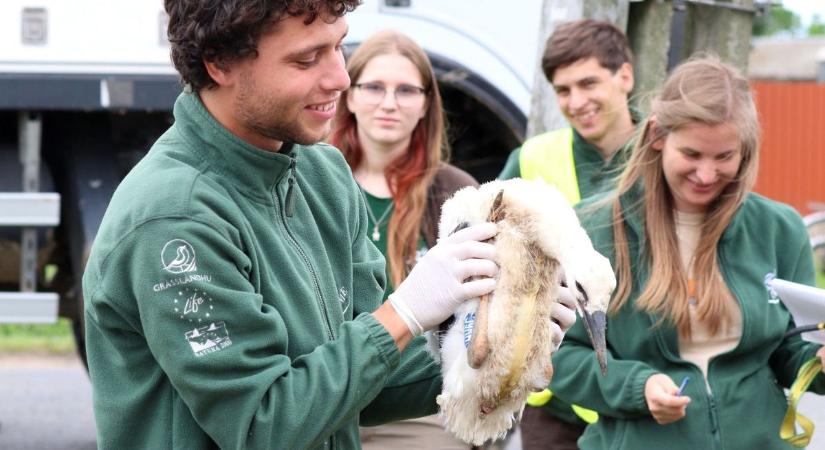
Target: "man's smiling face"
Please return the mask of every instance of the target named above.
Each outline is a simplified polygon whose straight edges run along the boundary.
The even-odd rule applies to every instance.
[[[231,86],[233,119],[236,123],[233,131],[245,140],[262,148],[278,148],[283,141],[310,144],[320,141],[328,135],[340,92],[350,87],[350,80],[344,66],[342,42],[347,30],[346,19],[319,15],[309,26],[304,23],[305,17],[287,17],[278,22],[273,31],[262,36],[258,44],[258,57],[235,62],[229,71],[234,80]]]

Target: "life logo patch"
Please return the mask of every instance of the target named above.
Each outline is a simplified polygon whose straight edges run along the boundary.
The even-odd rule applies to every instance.
[[[181,239],[173,239],[165,244],[161,252],[161,261],[165,271],[175,274],[193,272],[197,270],[195,250],[191,244]]]
[[[344,287],[340,287],[338,291],[338,299],[340,304],[342,308],[342,313],[346,313],[350,306],[348,299],[348,290]]]

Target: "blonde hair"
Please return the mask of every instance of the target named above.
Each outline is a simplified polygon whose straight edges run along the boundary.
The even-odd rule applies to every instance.
[[[376,33],[360,44],[347,61],[347,70],[352,81],[357,81],[369,61],[378,56],[388,54],[399,54],[413,63],[421,77],[427,100],[426,113],[413,130],[408,150],[390,163],[384,171],[393,199],[394,210],[388,225],[387,257],[392,285],[397,286],[408,274],[415,262],[422,222],[427,204],[427,196],[441,162],[449,159],[449,147],[447,143],[442,103],[434,70],[426,53],[418,44],[404,34],[391,30],[384,30]],[[363,162],[364,152],[358,139],[356,117],[345,107],[350,91],[342,91],[336,112],[330,142],[341,150],[353,171]]]
[[[741,143],[741,161],[737,174],[709,206],[701,231],[701,238],[694,255],[694,276],[697,281],[696,299],[698,319],[706,322],[712,335],[731,319],[731,305],[728,300],[732,295],[723,279],[717,259],[719,241],[738,208],[754,185],[758,168],[759,124],[755,106],[748,82],[737,70],[713,57],[706,56],[689,60],[676,68],[665,82],[660,95],[652,103],[650,116],[642,128],[632,154],[619,178],[616,194],[611,200],[615,246],[615,268],[619,285],[610,309],[614,314],[626,303],[632,290],[631,263],[620,197],[636,187],[643,188],[644,197],[639,207],[643,208],[644,224],[644,260],[650,269],[650,275],[636,302],[638,308],[671,320],[682,335],[690,335],[687,269],[681,263],[673,213],[673,197],[664,175],[661,152],[653,148],[653,143],[663,139],[670,133],[690,124],[700,124],[712,126],[730,123],[738,130]]]

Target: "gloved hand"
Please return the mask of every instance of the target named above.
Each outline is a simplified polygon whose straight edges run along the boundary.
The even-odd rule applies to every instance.
[[[576,322],[576,301],[574,292],[567,287],[559,285],[557,301],[552,305],[551,314],[551,334],[555,345],[555,349],[558,349],[566,332]]]
[[[482,223],[465,228],[442,240],[432,248],[420,259],[407,277],[395,290],[388,299],[415,337],[435,327],[451,315],[462,302],[491,292],[494,288],[498,267],[495,261],[495,248],[493,244],[481,242],[493,237],[498,232],[494,223]],[[483,277],[476,280],[470,277]]]

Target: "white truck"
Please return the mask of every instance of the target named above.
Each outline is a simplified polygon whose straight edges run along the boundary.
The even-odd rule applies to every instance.
[[[81,352],[83,348],[83,305],[80,283],[86,257],[112,193],[122,178],[172,121],[171,107],[182,86],[170,61],[166,30],[167,18],[160,0],[5,0],[0,3],[0,253],[0,322],[53,322],[58,314],[72,319]],[[378,29],[395,28],[411,36],[428,51],[441,83],[455,163],[484,181],[496,176],[509,151],[523,141],[537,56],[541,0],[522,0],[516,9],[491,0],[368,0],[347,18],[351,28],[345,45],[350,49]],[[46,266],[53,277],[43,277]]]

